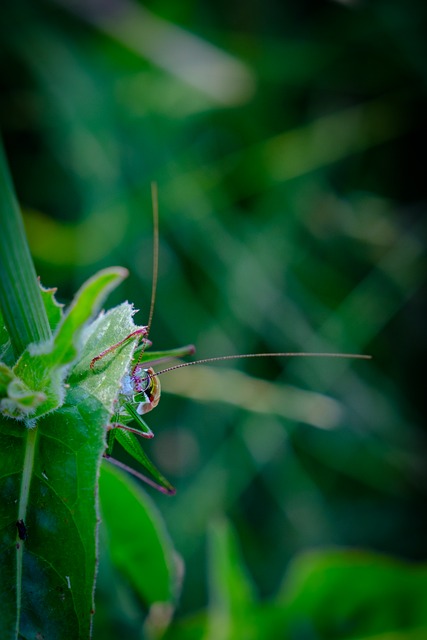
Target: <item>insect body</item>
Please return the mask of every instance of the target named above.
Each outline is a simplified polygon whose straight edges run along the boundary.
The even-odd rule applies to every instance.
[[[138,356],[131,365],[130,372],[124,376],[116,403],[116,410],[107,429],[107,449],[104,455],[110,462],[122,468],[163,493],[170,494],[175,493],[175,489],[149,459],[136,437],[151,438],[155,435],[144,421],[143,416],[157,406],[160,398],[160,382],[152,367],[146,365],[146,363],[157,363],[175,357],[179,357],[193,353],[194,349],[193,345],[165,352],[158,352],[149,356],[144,350],[150,343],[143,338],[144,342]],[[149,472],[151,477],[146,476],[111,457],[112,452],[116,441],[139,463]],[[141,339],[141,335],[134,332],[118,343],[117,343],[92,360],[91,368],[96,374],[104,357],[122,346],[127,340],[136,339]]]

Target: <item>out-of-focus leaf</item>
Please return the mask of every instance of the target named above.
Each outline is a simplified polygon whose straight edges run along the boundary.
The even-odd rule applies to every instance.
[[[366,638],[369,629],[370,636],[383,634],[386,638],[408,632],[421,633],[420,637],[427,637],[427,610],[425,606],[427,594],[427,567],[408,564],[367,552],[334,550],[327,552],[314,552],[301,555],[291,564],[276,604],[280,604],[282,620],[270,629],[273,638],[285,634],[290,638],[311,637],[321,640],[340,639],[345,640]],[[304,629],[307,635],[303,637]]]
[[[242,561],[235,536],[230,526],[225,520],[215,522],[210,528],[209,545],[209,597],[208,620],[206,638],[210,640],[230,640],[243,638],[250,639],[255,638],[253,617],[255,600],[254,588]]]
[[[168,629],[162,640],[199,640],[206,637],[207,623],[207,612],[202,611],[182,619],[175,621]]]
[[[427,637],[427,614],[425,604],[427,588],[427,568],[423,565],[411,565],[372,553],[357,551],[335,551],[305,553],[297,557],[291,564],[278,596],[271,601],[253,602],[246,597],[238,599],[237,608],[235,599],[226,599],[231,585],[236,584],[234,577],[223,570],[221,555],[218,551],[211,555],[211,564],[215,561],[214,571],[222,576],[220,595],[222,599],[222,617],[217,617],[214,627],[212,601],[205,617],[201,614],[183,619],[170,627],[166,636],[167,640],[192,640],[197,637],[212,638],[249,638],[259,640],[267,638],[284,638],[292,640],[423,640]],[[238,577],[237,585],[242,584]]]
[[[145,493],[122,472],[106,463],[102,468],[100,478],[100,496],[102,519],[107,531],[108,547],[114,564],[129,580],[144,602],[150,606],[156,603],[174,603],[178,593],[179,583],[175,553],[160,516],[154,505]]]

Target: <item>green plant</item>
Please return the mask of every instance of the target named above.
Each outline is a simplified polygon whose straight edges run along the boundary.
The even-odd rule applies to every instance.
[[[423,640],[427,633],[427,617],[425,605],[425,588],[427,569],[425,565],[416,566],[368,551],[332,548],[302,552],[293,559],[283,576],[281,584],[276,593],[268,598],[261,598],[244,561],[233,529],[227,521],[222,518],[212,522],[208,537],[208,605],[206,609],[182,620],[168,629],[164,640],[187,640],[201,638],[220,640],[265,640],[271,638],[283,638],[287,640]]]
[[[41,288],[36,278],[5,159],[2,154],[0,184],[1,188],[0,303],[2,309],[0,344],[0,441],[1,445],[0,514],[1,530],[0,571],[0,625],[2,638],[88,638],[90,634],[97,561],[97,531],[99,520],[98,492],[107,505],[111,500],[126,513],[126,527],[137,531],[149,544],[149,557],[144,575],[135,572],[135,556],[141,556],[141,549],[123,544],[128,538],[121,522],[109,517],[107,507],[105,521],[113,556],[146,602],[170,602],[174,597],[174,567],[171,547],[159,518],[142,493],[133,487],[121,473],[111,469],[99,470],[107,444],[105,427],[115,412],[122,378],[130,368],[136,340],[126,340],[97,372],[90,370],[91,361],[99,354],[138,330],[132,319],[134,311],[131,305],[124,303],[93,320],[107,294],[127,275],[123,268],[104,269],[83,285],[65,314],[54,298],[55,290]],[[166,482],[141,452],[138,459],[162,483]],[[135,450],[137,444],[131,432],[126,441]]]
[[[136,436],[152,437],[152,433],[140,415],[156,406],[160,392],[159,381],[147,364],[190,353],[193,347],[154,353],[146,352],[148,327],[137,327],[133,321],[134,309],[126,302],[93,319],[107,295],[126,275],[126,270],[116,267],[101,271],[84,284],[65,313],[55,299],[53,289],[45,290],[37,282],[6,164],[2,158],[3,196],[0,219],[6,232],[3,236],[0,265],[2,276],[0,303],[4,313],[4,326],[0,346],[2,351],[0,399],[3,460],[2,515],[3,523],[2,566],[3,591],[9,595],[2,602],[4,632],[12,637],[53,636],[60,639],[71,632],[77,638],[86,638],[90,633],[97,560],[96,548],[99,511],[97,498],[99,491],[113,559],[147,604],[173,602],[175,595],[175,572],[171,548],[160,521],[143,495],[116,472],[100,469],[103,456],[165,493],[174,493],[174,488],[158,470],[140,446]],[[151,476],[143,475],[110,457],[116,440]],[[295,356],[344,355],[278,353],[234,355],[198,360],[198,364],[224,359],[263,357],[269,355]],[[178,364],[157,373],[164,373],[187,365]],[[129,537],[135,538],[135,545],[129,545]]]

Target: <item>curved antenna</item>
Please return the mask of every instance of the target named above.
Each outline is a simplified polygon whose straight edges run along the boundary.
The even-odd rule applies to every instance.
[[[368,360],[372,359],[373,356],[361,354],[335,353],[325,353],[287,352],[278,352],[274,353],[266,353],[244,354],[229,355],[206,358],[186,363],[182,363],[169,367],[150,375],[150,377],[158,376],[171,371],[185,367],[201,364],[227,360],[233,360],[249,358],[274,357],[323,357],[336,358],[359,359]]]
[[[157,182],[152,182],[151,185],[152,210],[153,218],[153,251],[152,274],[152,285],[150,307],[147,329],[147,337],[151,328],[155,304],[158,279],[159,244],[159,218],[158,195]]]
[[[158,276],[159,246],[159,219],[158,192],[157,183],[153,181],[151,185],[152,211],[153,223],[153,245],[152,268],[152,277],[151,296],[148,322],[145,328],[144,340],[142,343],[142,347],[132,371],[134,373],[142,358],[146,347],[148,343],[147,339],[151,328],[155,306]]]

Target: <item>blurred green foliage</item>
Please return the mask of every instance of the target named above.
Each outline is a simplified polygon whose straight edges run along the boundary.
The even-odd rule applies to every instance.
[[[380,0],[224,3],[110,1],[55,0],[17,0],[2,9],[0,77],[2,91],[0,122],[37,269],[43,284],[59,286],[59,297],[66,301],[81,282],[99,268],[119,263],[132,273],[114,300],[127,298],[141,308],[137,323],[147,321],[151,284],[152,227],[149,181],[158,181],[161,213],[159,283],[151,338],[156,349],[195,343],[199,357],[258,351],[352,351],[373,353],[374,362],[270,360],[185,369],[162,377],[163,399],[148,421],[157,435],[148,451],[178,489],[177,497],[154,496],[186,568],[178,617],[208,606],[209,627],[177,622],[170,630],[171,638],[246,637],[215,630],[215,605],[206,575],[206,530],[225,513],[236,529],[245,562],[231,559],[235,572],[246,563],[257,587],[256,591],[240,576],[238,616],[268,600],[280,613],[252,626],[254,637],[323,638],[422,638],[425,619],[406,603],[425,594],[425,579],[401,577],[412,570],[368,553],[376,552],[415,562],[426,561],[425,384],[425,172],[426,42],[422,27],[427,11],[425,3]],[[107,559],[100,570],[99,638],[141,637],[144,608],[125,581],[111,575]],[[291,607],[279,587],[293,557],[293,566],[316,577]],[[334,547],[365,549],[366,556],[325,555],[307,550]],[[294,628],[282,616],[294,606],[305,612]],[[155,637],[154,612],[144,628]],[[396,601],[403,602],[401,617],[393,615]]]

